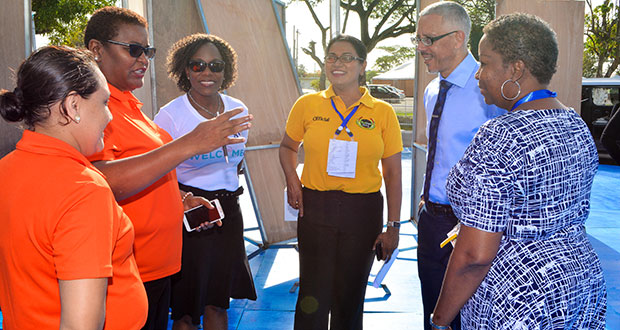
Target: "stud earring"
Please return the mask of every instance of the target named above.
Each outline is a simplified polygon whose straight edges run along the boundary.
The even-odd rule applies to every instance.
[[[81,119],[82,118],[78,115],[76,115],[74,119],[75,122],[79,124]]]
[[[94,59],[95,61],[99,61],[99,57],[97,56],[95,56]]]

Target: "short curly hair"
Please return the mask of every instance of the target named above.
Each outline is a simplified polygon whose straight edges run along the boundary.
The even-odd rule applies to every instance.
[[[118,30],[121,25],[126,24],[138,25],[147,28],[148,26],[147,20],[137,13],[128,9],[111,6],[107,6],[99,9],[94,12],[87,24],[84,34],[84,43],[87,48],[90,40],[94,39],[102,42],[113,39],[118,35]]]
[[[537,80],[540,84],[548,84],[556,71],[557,60],[559,51],[557,39],[555,33],[547,23],[538,17],[533,15],[522,13],[512,13],[514,14],[503,15],[495,19],[483,28],[484,35],[492,47],[502,58],[504,66],[521,59],[527,68]]]
[[[185,70],[190,60],[201,46],[210,43],[216,46],[225,63],[224,76],[224,80],[219,90],[224,90],[233,86],[237,77],[237,53],[229,43],[220,37],[211,34],[197,33],[185,37],[175,42],[169,51],[166,64],[169,77],[175,82],[181,91],[188,92],[191,88],[191,84]]]

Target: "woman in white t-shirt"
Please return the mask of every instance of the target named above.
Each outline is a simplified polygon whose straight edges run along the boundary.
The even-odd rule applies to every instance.
[[[173,278],[171,306],[175,329],[194,329],[200,322],[200,317],[204,314],[204,329],[227,329],[227,313],[230,298],[256,300],[256,294],[243,239],[243,220],[237,197],[244,191],[239,182],[239,172],[244,155],[245,143],[240,143],[187,159],[176,168],[181,190],[205,197],[210,200],[219,199],[225,216],[221,226],[205,231],[183,231],[183,251],[181,272]],[[239,108],[245,109],[239,116],[247,115],[248,109],[241,101],[220,92],[232,86],[237,76],[237,54],[226,41],[216,36],[199,33],[185,37],[174,44],[168,54],[167,69],[169,75],[186,94],[178,97],[161,108],[154,121],[175,139],[189,132],[200,123],[211,119],[224,112]],[[247,139],[247,130],[239,135]]]

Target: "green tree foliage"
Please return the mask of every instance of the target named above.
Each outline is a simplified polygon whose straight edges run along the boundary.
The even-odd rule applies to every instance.
[[[297,71],[298,77],[306,77],[308,75],[308,71],[307,70],[303,64],[299,64],[297,67]]]
[[[587,51],[583,51],[583,65],[582,76],[588,78],[598,77],[597,76],[596,68],[597,66],[597,58],[591,53]]]
[[[475,58],[478,59],[478,45],[483,33],[482,31],[483,27],[495,18],[495,0],[454,0],[461,4],[467,11],[471,19],[472,25],[469,41],[470,49]]]
[[[415,30],[415,0],[341,0],[340,3],[341,8],[344,13],[344,20],[342,26],[341,32],[346,33],[348,19],[351,14],[357,14],[360,21],[360,31],[354,35],[360,35],[360,39],[366,47],[368,52],[372,51],[380,41],[390,38],[397,37],[404,34],[412,34]],[[330,26],[324,24],[316,13],[315,8],[320,5],[327,6],[330,2],[323,0],[290,0],[289,3],[297,1],[304,2],[321,33],[321,49],[324,53],[328,42]],[[325,89],[324,61],[317,53],[317,42],[312,40],[307,47],[302,47],[302,51],[313,59],[321,68],[320,89]]]
[[[381,73],[381,72],[374,70],[366,70],[366,81],[367,83],[371,82],[373,78]]]
[[[312,80],[311,83],[311,87],[316,90],[321,90],[320,85],[320,80],[318,79],[314,80]]]
[[[83,32],[86,26],[89,15],[97,9],[105,6],[114,5],[117,0],[32,0],[31,6],[34,13],[35,33],[40,34],[44,34],[48,36],[51,44],[58,45],[69,45],[75,47],[83,46]]]
[[[495,0],[455,0],[466,8],[469,14],[472,22],[472,28],[469,41],[470,48],[473,55],[478,59],[478,47],[479,41],[483,35],[482,31],[483,27],[491,21],[495,16]],[[414,57],[416,52],[414,47],[407,47],[398,46],[394,47],[377,47],[386,51],[389,55],[382,56],[377,59],[374,67],[380,71],[385,72],[397,66]]]
[[[610,77],[617,70],[620,63],[620,39],[619,8],[610,0],[604,0],[600,6],[593,7],[592,0],[586,0],[587,12],[585,16],[585,34],[586,38],[584,44],[584,63],[583,68],[584,76],[605,77]]]
[[[414,57],[416,51],[414,47],[392,46],[380,46],[376,48],[389,52],[388,55],[380,56],[376,61],[374,67],[375,68],[380,71],[383,72],[390,70],[395,67]]]

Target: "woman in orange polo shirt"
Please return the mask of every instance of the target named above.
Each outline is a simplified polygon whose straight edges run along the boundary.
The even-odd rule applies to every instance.
[[[142,103],[131,93],[135,89],[141,87],[150,60],[155,54],[155,49],[149,46],[146,20],[131,10],[115,7],[105,7],[94,12],[86,26],[84,43],[94,54],[97,62],[107,81],[111,94],[109,108],[113,115],[113,119],[105,130],[105,145],[104,150],[89,157],[93,164],[104,173],[117,199],[134,224],[136,235],[134,247],[137,264],[149,298],[149,314],[144,329],[167,329],[170,294],[170,276],[178,272],[181,265],[182,226],[183,210],[202,204],[212,207],[205,198],[194,197],[179,190],[174,169],[183,161],[195,155],[208,153],[226,144],[245,142],[244,138],[228,138],[233,135],[248,128],[251,116],[242,116],[232,120],[228,119],[240,113],[241,109],[227,112],[212,120],[201,123],[191,132],[173,141],[169,135],[141,112]]]
[[[110,95],[105,79],[89,52],[51,46],[39,49],[21,64],[17,73],[17,86],[12,92],[0,90],[0,115],[9,122],[22,122],[26,129],[15,150],[0,161],[0,283],[0,297],[5,329],[103,329],[139,329],[146,321],[147,301],[133,254],[134,227],[118,204],[102,174],[85,157],[103,149],[103,130],[111,119],[107,104]]]

